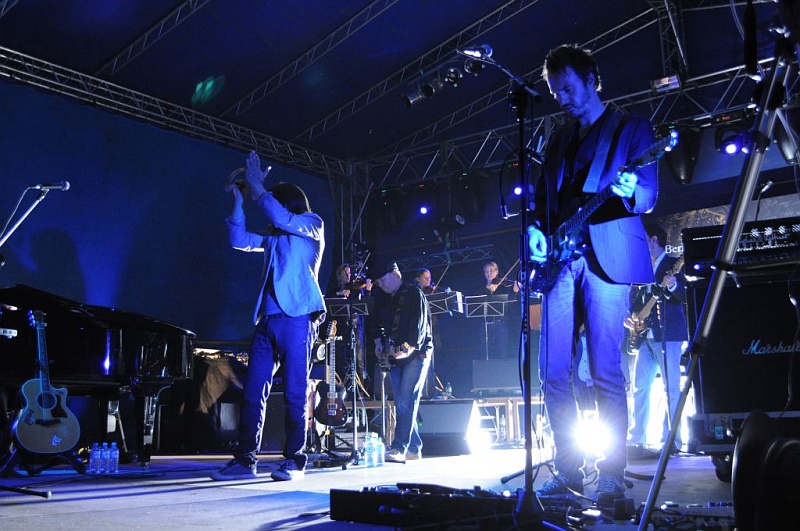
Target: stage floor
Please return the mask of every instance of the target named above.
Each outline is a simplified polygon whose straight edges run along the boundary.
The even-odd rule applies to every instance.
[[[208,475],[228,461],[226,456],[156,456],[145,470],[138,464],[123,464],[117,476],[91,476],[79,474],[66,465],[54,467],[34,476],[0,478],[0,486],[23,487],[52,493],[49,499],[0,489],[0,528],[5,530],[124,529],[175,530],[203,529],[236,530],[319,529],[332,530],[393,529],[389,526],[330,520],[330,489],[358,491],[365,487],[392,487],[404,483],[501,492],[506,490],[513,493],[524,487],[524,474],[503,484],[500,479],[522,469],[525,463],[524,449],[492,449],[481,455],[430,457],[404,464],[388,464],[377,469],[355,465],[308,469],[302,481],[274,482],[269,478],[269,464],[279,456],[263,455],[259,468],[260,478],[243,481],[218,482],[210,479]],[[667,501],[677,504],[676,511],[691,505],[727,504],[731,502],[730,484],[717,480],[710,457],[683,454],[671,458],[656,501],[657,508]],[[637,508],[646,500],[652,484],[650,480],[633,479],[628,494]],[[657,465],[656,460],[630,465],[629,472],[651,476]],[[632,522],[588,523],[583,529],[637,528]],[[447,526],[427,526],[423,519],[417,529],[477,529],[463,522]],[[550,476],[546,467],[542,467],[533,483],[535,488]],[[731,506],[717,511],[734,515]],[[585,490],[590,494],[595,486],[588,485]]]

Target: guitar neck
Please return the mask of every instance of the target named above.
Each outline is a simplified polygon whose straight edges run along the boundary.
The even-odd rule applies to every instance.
[[[36,330],[38,351],[39,371],[39,376],[41,384],[42,393],[50,393],[51,387],[49,375],[49,364],[47,351],[45,327],[44,323],[37,322],[35,326]]]

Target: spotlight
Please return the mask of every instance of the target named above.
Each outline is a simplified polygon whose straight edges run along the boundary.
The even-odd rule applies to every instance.
[[[463,77],[461,70],[455,67],[451,67],[446,70],[444,77],[444,82],[454,87],[457,87]]]
[[[437,90],[440,90],[443,86],[442,80],[437,77],[421,85],[421,91],[424,96],[430,98],[435,94]]]
[[[464,71],[471,74],[476,75],[482,71],[485,65],[482,62],[475,59],[470,58],[464,61]]]
[[[715,148],[718,152],[730,155],[734,155],[740,153],[749,153],[749,136],[747,132],[743,131],[737,126],[718,126],[715,131]]]
[[[420,90],[416,90],[408,94],[404,94],[402,97],[403,101],[407,107],[411,107],[424,98],[426,97]]]
[[[420,214],[425,215],[427,215],[429,212],[429,207],[426,205],[421,205],[419,209]]]

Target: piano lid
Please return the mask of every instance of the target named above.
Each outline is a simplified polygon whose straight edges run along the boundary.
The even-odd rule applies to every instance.
[[[0,327],[16,329],[19,337],[0,341],[0,357],[8,362],[0,368],[0,374],[15,376],[26,379],[36,376],[37,346],[33,329],[28,326],[26,314],[27,310],[39,310],[45,312],[47,345],[51,377],[136,377],[179,378],[192,376],[193,332],[148,316],[107,307],[85,304],[24,285],[18,285],[11,288],[0,289],[0,302],[17,307],[20,311],[5,311],[0,314]]]

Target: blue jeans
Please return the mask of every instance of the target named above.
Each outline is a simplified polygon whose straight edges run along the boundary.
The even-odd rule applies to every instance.
[[[416,420],[417,416],[419,403],[430,363],[431,355],[423,359],[418,356],[401,367],[395,367],[390,370],[390,374],[394,396],[396,419],[395,433],[391,445],[391,449],[398,450],[405,454],[406,452],[419,453],[422,447],[422,442],[419,434]]]
[[[680,368],[681,348],[682,342],[666,341],[666,373],[662,367],[662,344],[649,338],[642,344],[635,363],[634,389],[633,424],[630,429],[629,440],[632,444],[645,444],[650,410],[651,388],[656,375],[660,369],[669,400],[668,404],[670,417],[674,412],[679,401],[681,391],[680,380],[681,375]],[[665,416],[663,424],[662,440],[666,440],[669,429],[669,417]],[[682,444],[681,431],[677,431],[675,445],[680,448]]]
[[[245,380],[239,422],[239,439],[233,453],[237,460],[246,465],[256,465],[265,418],[267,403],[275,373],[283,367],[286,442],[283,450],[284,457],[293,459],[301,470],[306,466],[307,456],[303,452],[306,439],[307,421],[307,395],[311,356],[311,349],[317,336],[317,327],[309,316],[289,317],[282,314],[280,316],[263,318],[256,327],[249,350],[247,375]]]
[[[573,433],[579,421],[579,414],[573,387],[572,371],[578,364],[580,325],[585,325],[586,350],[599,418],[609,432],[611,440],[604,458],[597,463],[600,473],[622,480],[626,459],[625,449],[627,434],[627,400],[624,377],[622,372],[620,347],[624,334],[623,320],[627,313],[629,285],[610,283],[599,271],[599,267],[590,256],[577,259],[562,269],[554,286],[543,298],[543,325],[539,360],[540,378],[542,382],[546,408],[556,449],[554,462],[557,473],[572,476],[584,465],[584,459]]]

